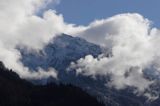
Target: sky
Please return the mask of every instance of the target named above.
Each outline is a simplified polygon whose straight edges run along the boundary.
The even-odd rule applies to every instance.
[[[153,25],[153,26],[160,27],[160,16],[158,13],[158,12],[160,9],[160,0],[61,0],[59,4],[60,5],[50,5],[49,8],[54,8],[59,13],[63,14],[65,21],[69,23],[73,23],[79,25],[87,25],[91,22],[97,19],[107,18],[117,14],[124,13],[139,13],[150,20],[152,20],[154,24]]]

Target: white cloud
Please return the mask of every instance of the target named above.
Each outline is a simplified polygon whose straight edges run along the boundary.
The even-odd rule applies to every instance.
[[[35,79],[39,78],[48,77],[50,76],[56,78],[57,73],[54,69],[53,72],[49,71],[46,72],[41,69],[37,72],[33,72],[33,70],[29,71],[28,67],[24,67],[22,63],[19,61],[21,57],[20,53],[17,49],[16,50],[17,46],[22,47],[27,47],[29,51],[29,49],[35,50],[37,51],[43,48],[51,39],[64,31],[66,24],[64,23],[62,15],[58,15],[55,11],[51,10],[48,10],[44,12],[43,17],[40,17],[35,14],[40,10],[40,9],[45,7],[49,2],[54,2],[58,0],[1,0],[0,3],[0,55],[0,60],[4,62],[4,63],[7,67],[12,69],[18,73],[22,78],[31,78]]]
[[[113,86],[118,89],[122,89],[128,87],[126,86],[136,87],[138,92],[143,92],[154,82],[144,78],[144,72],[147,68],[154,67],[155,67],[157,72],[159,72],[160,68],[160,63],[159,65],[160,58],[160,54],[159,52],[160,48],[156,45],[159,45],[160,39],[160,33],[159,29],[150,27],[151,23],[150,21],[139,14],[133,13],[127,13],[125,14],[121,14],[102,20],[98,20],[85,27],[84,29],[76,33],[74,32],[75,36],[76,35],[84,38],[90,42],[103,46],[107,50],[97,58],[92,57],[94,56],[89,55],[84,58],[82,58],[75,63],[71,63],[71,67],[70,68],[76,69],[77,73],[80,73],[84,75],[89,76],[95,77],[96,75],[100,75],[104,76],[109,74],[110,76],[111,74],[111,79],[110,86]],[[110,57],[104,56],[108,53],[112,53]]]

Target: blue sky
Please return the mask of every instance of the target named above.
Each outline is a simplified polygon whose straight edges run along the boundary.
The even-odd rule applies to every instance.
[[[76,25],[86,25],[95,20],[96,19],[100,19],[105,18],[121,13],[125,13],[129,12],[133,13],[136,12],[141,14],[145,17],[153,21],[155,26],[159,27],[160,25],[160,16],[159,12],[160,8],[160,0],[61,0],[60,4],[56,6],[50,6],[50,7],[55,9],[59,12],[57,13],[62,13],[66,22],[78,24]]]

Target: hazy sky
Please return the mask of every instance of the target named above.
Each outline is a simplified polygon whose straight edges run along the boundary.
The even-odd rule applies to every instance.
[[[159,12],[160,8],[160,0],[61,0],[60,4],[55,7],[54,7],[58,12],[63,14],[66,22],[69,22],[77,24],[81,24],[85,25],[91,22],[96,19],[100,19],[110,17],[117,14],[121,13],[125,13],[129,12],[133,13],[136,12],[141,14],[145,17],[153,21],[154,22],[154,26],[160,27],[160,16]],[[54,8],[51,6],[50,6],[50,7]]]

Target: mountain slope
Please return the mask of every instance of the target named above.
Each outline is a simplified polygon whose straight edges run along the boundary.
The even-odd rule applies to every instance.
[[[89,54],[90,54],[96,57],[100,54],[101,54],[102,50],[100,46],[90,43],[86,41],[81,38],[76,37],[72,37],[64,34],[65,35],[59,36],[49,43],[39,54],[32,52],[29,53],[24,50],[21,50],[22,56],[22,62],[31,69],[35,69],[39,67],[46,69],[49,67],[54,67],[57,71],[58,69],[58,78],[60,82],[72,84],[76,86],[80,87],[92,95],[99,98],[99,100],[104,102],[107,106],[145,106],[149,105],[148,101],[146,104],[146,98],[133,94],[133,90],[129,88],[124,90],[116,90],[113,88],[107,87],[104,85],[108,82],[106,82],[106,77],[97,77],[97,79],[96,80],[89,77],[82,76],[80,75],[76,75],[75,71],[67,72],[66,70],[71,62],[74,61],[74,62],[83,57]]]
[[[87,42],[87,41],[77,37],[73,37],[68,35],[62,34],[64,35],[59,36],[54,39],[47,45],[46,46],[43,51],[38,54],[32,53],[33,52],[29,53],[24,50],[26,49],[21,50],[22,56],[23,56],[22,61],[25,64],[23,65],[30,66],[28,67],[35,70],[35,69],[40,66],[45,69],[51,66],[58,70],[63,70],[69,65],[71,61],[75,61],[89,54],[91,54],[94,56],[96,56],[100,54],[101,52],[101,47],[94,44]],[[34,64],[31,63],[35,62],[34,63]]]
[[[72,61],[75,61],[89,54],[91,54],[94,56],[98,56],[102,51],[100,47],[100,46],[87,42],[87,41],[77,37],[73,37],[68,35],[63,34],[63,35],[57,37],[52,41],[38,54],[34,52],[32,52],[28,53],[25,49],[21,49],[22,59],[23,64],[31,69],[35,70],[39,67],[43,68],[44,69],[48,69],[48,67],[54,67],[57,71],[58,69],[58,78],[63,82],[70,83],[71,81],[75,81],[71,78],[75,77],[75,73],[73,76],[71,73],[69,75],[67,71],[66,73],[66,68],[69,66]]]
[[[90,96],[79,88],[75,87],[71,85],[61,85],[63,84],[58,85],[51,83],[53,84],[48,84],[44,86],[36,86],[24,80],[20,79],[18,75],[10,70],[6,69],[2,63],[0,61],[0,106],[67,106],[65,105],[74,106],[103,106],[102,104],[98,103],[96,99]]]

